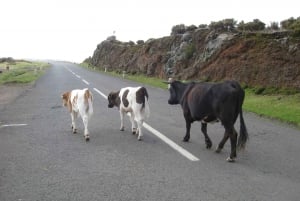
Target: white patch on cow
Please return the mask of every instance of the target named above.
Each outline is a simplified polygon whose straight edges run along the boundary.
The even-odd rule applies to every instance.
[[[81,116],[84,126],[84,135],[86,140],[90,140],[89,139],[88,122],[91,117],[93,114],[93,102],[92,93],[86,88],[81,90],[79,89],[71,90],[69,100],[71,104],[71,110],[70,112],[71,116],[73,133],[76,133],[77,130],[76,125],[76,121],[75,121],[79,113],[80,117]],[[84,95],[88,92],[89,96]]]

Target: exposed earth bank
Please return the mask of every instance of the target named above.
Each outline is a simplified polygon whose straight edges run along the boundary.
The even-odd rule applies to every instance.
[[[165,37],[156,39],[150,39],[145,42],[140,40],[136,42],[122,42],[117,40],[116,37],[109,37],[98,45],[92,56],[84,60],[99,69],[115,70],[120,72],[125,71],[132,74],[138,73],[161,78],[173,77],[184,80],[194,80],[217,81],[232,79],[236,80],[247,86],[258,87],[290,88],[300,90],[300,38],[293,37],[288,31],[264,32],[254,32],[220,31],[199,28],[195,29],[187,29],[180,33],[175,33]]]

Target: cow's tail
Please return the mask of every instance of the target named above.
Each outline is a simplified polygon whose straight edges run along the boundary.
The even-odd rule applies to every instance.
[[[242,92],[239,96],[239,100],[238,103],[240,120],[240,134],[238,139],[238,143],[237,145],[238,149],[244,149],[246,145],[246,143],[249,137],[248,136],[247,128],[246,127],[243,116],[242,105],[244,100],[245,94],[242,88],[241,87]]]
[[[90,117],[93,113],[93,96],[91,92],[87,89],[86,89],[84,93],[84,103],[86,106],[86,111]]]
[[[144,99],[142,105],[141,111],[142,113],[142,109],[145,113],[145,117],[149,118],[150,114],[149,102],[148,101],[149,96],[147,91],[146,88],[142,87],[141,89],[142,89]]]

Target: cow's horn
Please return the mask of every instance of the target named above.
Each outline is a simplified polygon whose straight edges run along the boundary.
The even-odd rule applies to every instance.
[[[171,84],[174,80],[173,78],[168,78],[168,81],[163,81],[163,83]]]

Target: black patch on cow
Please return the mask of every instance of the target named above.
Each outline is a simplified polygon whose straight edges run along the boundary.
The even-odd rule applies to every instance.
[[[145,104],[145,97],[146,97],[148,101],[148,94],[146,88],[142,87],[138,90],[137,89],[136,96],[136,102],[140,104],[143,104],[143,108]]]
[[[127,107],[128,107],[129,103],[128,98],[127,100],[127,96],[129,92],[129,90],[128,90],[124,91],[124,92],[122,96],[122,101],[124,106]]]

